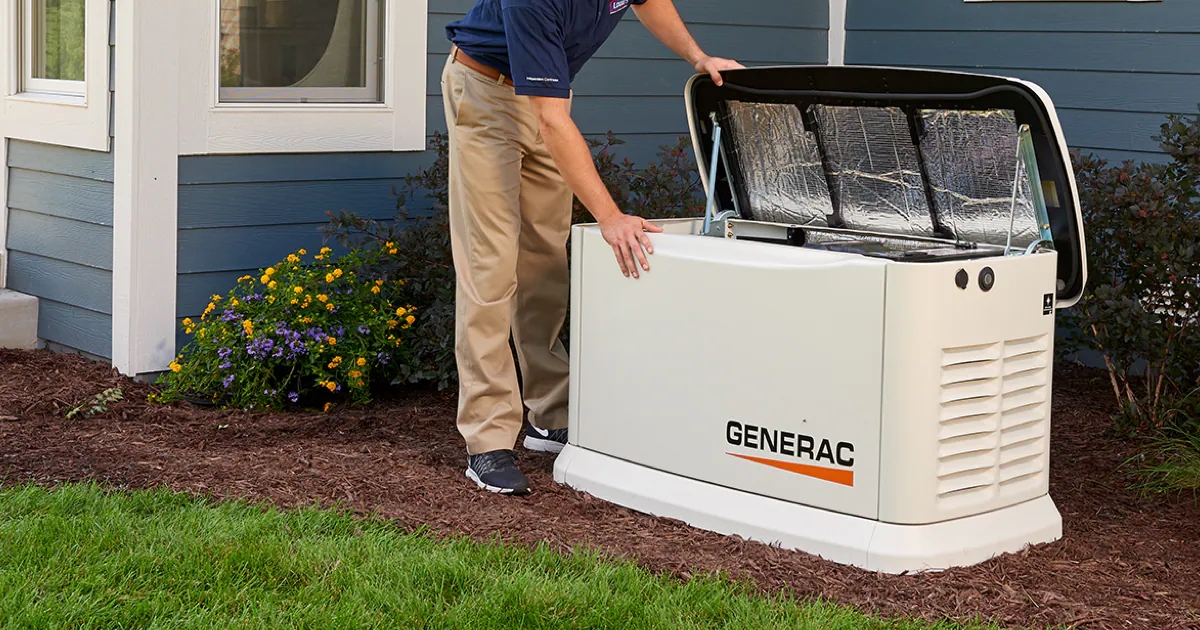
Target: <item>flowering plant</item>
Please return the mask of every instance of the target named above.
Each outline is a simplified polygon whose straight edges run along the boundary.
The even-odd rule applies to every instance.
[[[308,253],[302,249],[255,276],[243,276],[226,296],[214,295],[198,321],[183,320],[184,331],[193,337],[160,381],[160,401],[203,398],[230,407],[273,409],[291,405],[331,407],[337,400],[359,405],[370,401],[372,385],[389,384],[398,364],[404,363],[403,337],[416,320],[412,306],[389,303],[386,280],[362,278],[356,270],[373,268],[386,250],[352,251],[336,260],[329,248],[322,248],[308,263],[302,259]]]

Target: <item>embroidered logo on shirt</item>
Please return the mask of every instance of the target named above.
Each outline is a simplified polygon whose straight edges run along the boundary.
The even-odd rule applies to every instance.
[[[629,4],[631,0],[610,0],[610,15],[618,12],[626,8]]]

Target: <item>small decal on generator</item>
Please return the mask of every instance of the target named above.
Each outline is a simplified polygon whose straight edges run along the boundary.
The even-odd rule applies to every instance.
[[[1053,293],[1048,293],[1044,295],[1042,309],[1043,307],[1043,315],[1049,315],[1053,313],[1054,309],[1054,302],[1055,302]]]

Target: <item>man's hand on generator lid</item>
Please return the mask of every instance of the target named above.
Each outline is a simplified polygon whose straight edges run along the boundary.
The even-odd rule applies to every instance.
[[[623,213],[615,203],[597,172],[589,147],[569,115],[566,98],[531,97],[545,142],[560,172],[570,188],[596,220],[607,243],[612,247],[619,266],[625,276],[640,277],[639,267],[647,272],[650,268],[646,256],[654,252],[646,232],[662,232],[662,228],[641,218]]]

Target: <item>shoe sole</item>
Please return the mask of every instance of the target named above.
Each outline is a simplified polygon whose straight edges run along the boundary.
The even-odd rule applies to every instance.
[[[468,468],[465,473],[467,477],[473,481],[479,488],[492,493],[517,496],[530,494],[531,489],[518,489],[504,488],[487,484],[481,480],[474,471]]]
[[[538,438],[532,435],[527,434],[523,443],[526,449],[539,452],[560,453],[563,449],[565,444],[553,440]]]

